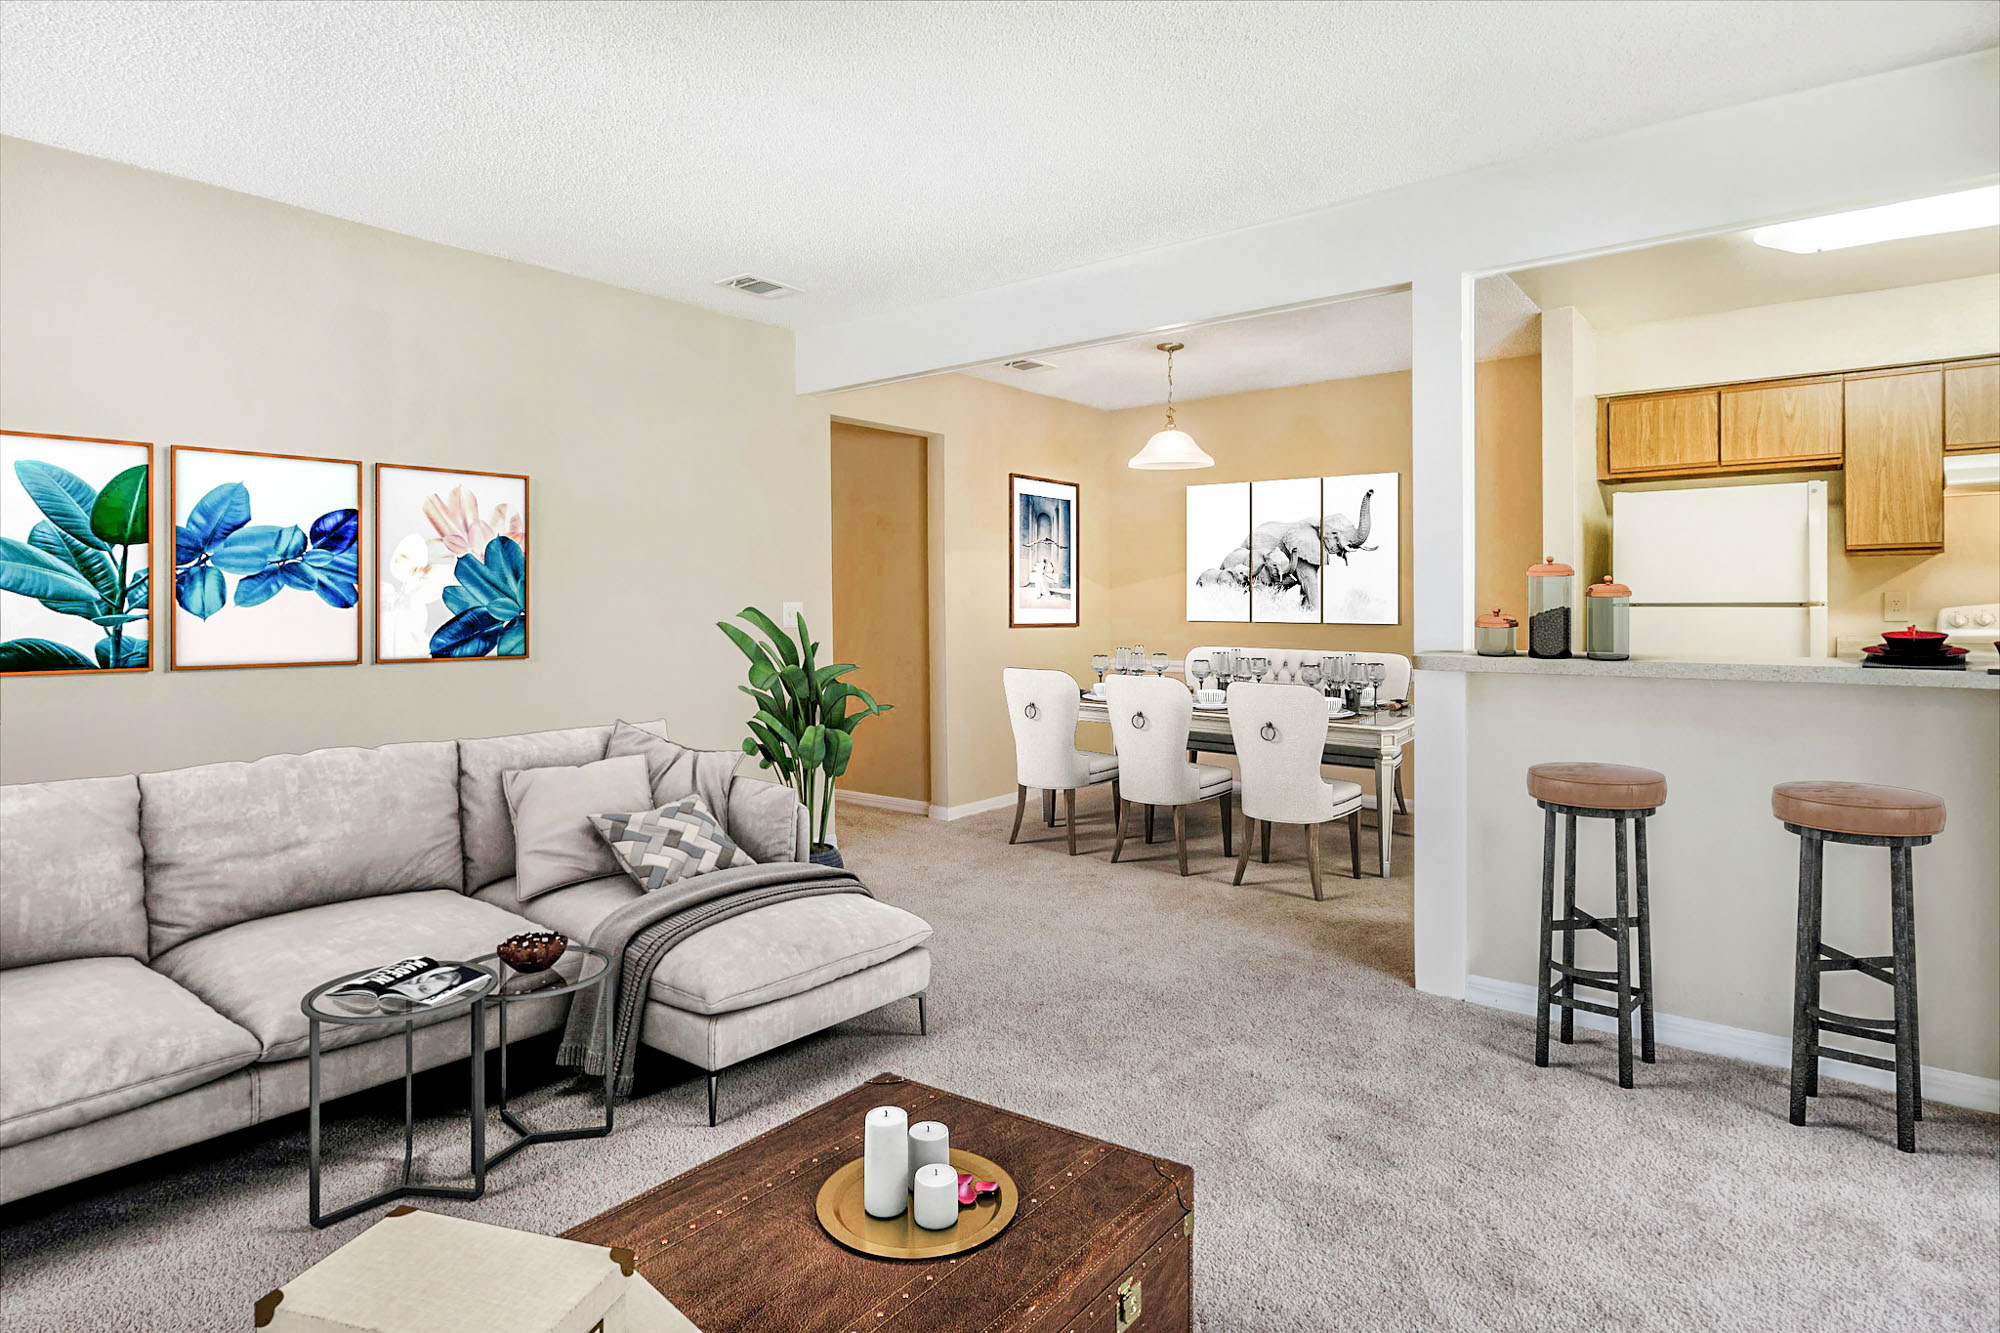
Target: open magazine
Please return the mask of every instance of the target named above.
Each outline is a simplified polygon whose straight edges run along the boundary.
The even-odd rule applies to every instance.
[[[330,1007],[357,1015],[400,1013],[440,1005],[491,983],[490,975],[465,965],[441,963],[425,955],[405,959],[331,989],[323,997]]]

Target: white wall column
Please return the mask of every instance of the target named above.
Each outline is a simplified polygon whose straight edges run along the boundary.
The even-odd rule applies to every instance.
[[[1413,285],[1412,379],[1414,648],[1417,652],[1468,650],[1474,611],[1475,504],[1472,282],[1468,274],[1453,270],[1420,275]],[[1415,698],[1421,720],[1423,761],[1417,768],[1414,916],[1416,986],[1421,990],[1455,998],[1465,995],[1468,836],[1466,676],[1459,673],[1422,672]]]

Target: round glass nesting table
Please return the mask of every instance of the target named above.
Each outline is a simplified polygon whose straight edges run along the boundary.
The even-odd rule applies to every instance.
[[[601,990],[611,962],[603,951],[573,943],[552,968],[540,973],[517,973],[491,953],[467,960],[439,959],[440,966],[464,966],[485,974],[487,982],[442,1002],[399,1011],[353,1013],[325,1000],[327,992],[381,970],[380,965],[337,977],[311,989],[299,1005],[308,1021],[309,1111],[309,1221],[321,1228],[403,1197],[475,1200],[483,1196],[487,1169],[530,1144],[609,1135],[613,1126],[615,1063],[611,1057],[611,1007]],[[322,1026],[379,1029],[401,1026],[404,1051],[404,1155],[397,1183],[363,1199],[324,1213],[321,1208],[322,1138]],[[603,1081],[604,1113],[602,1123],[574,1129],[537,1130],[508,1106],[508,1011],[516,1003],[565,995],[596,987],[606,1072]],[[414,1031],[434,1026],[462,1017],[467,1021],[469,1186],[449,1186],[412,1182],[414,1126]],[[497,1101],[503,1122],[518,1137],[493,1155],[486,1152],[486,1021],[489,1010],[497,1011],[499,1058]]]

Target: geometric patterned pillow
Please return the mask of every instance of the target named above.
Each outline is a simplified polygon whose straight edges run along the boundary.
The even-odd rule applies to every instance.
[[[751,862],[722,829],[699,794],[692,794],[664,807],[647,812],[593,815],[591,821],[629,875],[646,891],[656,890],[679,880],[718,869]]]

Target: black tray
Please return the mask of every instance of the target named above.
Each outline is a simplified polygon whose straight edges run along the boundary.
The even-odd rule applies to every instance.
[[[1963,671],[1967,668],[1964,658],[1938,661],[1920,661],[1887,659],[1876,657],[1864,657],[1861,664],[1865,668],[1880,668],[1906,670]]]

